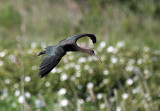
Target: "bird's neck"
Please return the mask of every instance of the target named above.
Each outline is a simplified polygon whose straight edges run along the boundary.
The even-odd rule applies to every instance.
[[[91,49],[84,49],[80,47],[76,47],[77,51],[78,51],[89,54],[90,50]]]

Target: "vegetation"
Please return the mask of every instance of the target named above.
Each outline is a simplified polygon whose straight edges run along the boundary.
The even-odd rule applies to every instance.
[[[115,0],[114,2],[111,0],[91,0],[85,1],[71,0],[67,1],[59,0],[35,0],[9,1],[0,0],[0,83],[0,111],[23,110],[60,111],[107,111],[113,110],[118,111],[126,111],[130,110],[135,111],[156,111],[160,109],[160,89],[159,85],[160,69],[160,50],[160,37],[160,19],[160,6],[158,1],[154,0],[142,0],[144,1],[133,0],[129,1],[125,0]],[[49,75],[42,79],[38,78],[38,68],[43,57],[37,57],[37,53],[49,45],[53,45],[65,37],[66,37],[82,33],[94,33],[97,37],[97,44],[93,46],[88,39],[81,39],[78,44],[82,47],[87,46],[94,49],[99,57],[102,59],[103,63],[101,63],[95,58],[82,53],[68,53],[61,61],[56,68],[53,69]]]

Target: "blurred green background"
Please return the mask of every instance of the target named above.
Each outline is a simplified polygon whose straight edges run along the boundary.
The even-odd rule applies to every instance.
[[[0,110],[4,111],[21,110],[30,111],[34,110],[39,111],[108,111],[156,111],[160,110],[160,54],[160,0],[100,0],[19,0],[0,0]],[[44,57],[37,57],[37,52],[44,50],[45,47],[56,44],[62,39],[66,37],[83,33],[91,33],[95,34],[97,38],[97,42],[94,46],[88,42],[88,39],[82,39],[78,42],[80,46],[87,46],[95,50],[98,56],[102,59],[103,63],[101,63],[91,56],[81,53],[68,53],[61,61],[56,68],[51,71],[51,73],[41,80],[38,75],[38,67]]]

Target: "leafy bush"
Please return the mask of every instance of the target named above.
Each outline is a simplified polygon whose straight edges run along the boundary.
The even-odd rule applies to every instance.
[[[98,109],[111,108],[115,109],[117,108],[123,109],[124,104],[126,111],[136,105],[136,110],[146,109],[146,103],[149,109],[158,108],[157,105],[152,106],[152,104],[158,104],[159,96],[158,90],[155,91],[155,88],[158,88],[158,78],[160,71],[159,69],[160,53],[158,50],[153,51],[148,47],[141,48],[139,47],[133,47],[130,49],[126,46],[124,41],[121,41],[116,44],[111,46],[106,46],[106,42],[102,42],[96,47],[96,51],[104,63],[101,64],[96,58],[85,54],[75,53],[68,53],[61,61],[58,66],[53,69],[49,75],[42,79],[39,78],[38,73],[38,67],[43,57],[37,57],[36,54],[46,46],[46,43],[38,44],[35,42],[31,43],[31,46],[22,50],[21,48],[10,51],[7,48],[0,52],[0,55],[2,59],[0,62],[1,68],[0,73],[1,85],[2,89],[1,99],[8,101],[11,101],[6,98],[12,95],[16,95],[15,99],[21,103],[20,99],[22,98],[21,87],[23,79],[20,80],[20,75],[24,73],[24,84],[25,94],[26,100],[31,107],[40,107],[44,105],[37,106],[31,105],[36,101],[43,102],[41,98],[40,101],[36,95],[40,93],[42,94],[46,101],[51,101],[47,104],[58,103],[64,107],[69,105],[69,109],[71,110],[77,107],[75,103],[76,101],[80,101],[81,107],[87,109],[86,104],[91,104],[90,109],[97,107]],[[37,99],[30,98],[30,95],[37,98]],[[6,92],[9,95],[5,96]],[[108,101],[108,107],[106,101]],[[18,104],[16,101],[14,104]],[[23,51],[23,53],[19,52]]]
[[[21,21],[21,19],[19,14],[16,10],[16,9],[12,7],[14,6],[9,5],[5,6],[4,7],[4,8],[0,10],[0,25],[1,25],[7,28],[15,27],[20,25]]]
[[[86,1],[70,0],[69,2],[56,0],[44,1],[40,0],[32,1],[23,1],[19,4],[11,1],[0,0],[0,23],[2,27],[0,27],[0,107],[0,111],[13,110],[38,110],[44,111],[49,110],[60,110],[73,111],[77,110],[88,111],[107,111],[118,111],[122,110],[126,111],[135,110],[147,110],[156,111],[160,109],[159,94],[160,90],[159,85],[160,63],[159,41],[160,30],[159,11],[159,4],[155,1],[144,1],[138,2],[134,0],[129,1],[125,0],[98,0],[100,1],[92,0]],[[53,45],[63,38],[77,33],[94,33],[97,37],[98,41],[94,49],[103,62],[102,64],[94,57],[81,53],[68,53],[51,72],[51,73],[44,78],[40,79],[38,75],[38,68],[44,56],[37,57],[37,53],[42,50],[47,46]],[[21,18],[15,7],[20,7],[25,11],[25,17]],[[19,30],[19,26],[22,18],[24,22],[25,31]]]

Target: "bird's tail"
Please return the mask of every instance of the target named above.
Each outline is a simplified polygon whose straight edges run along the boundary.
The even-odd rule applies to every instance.
[[[46,53],[46,51],[42,51],[38,53],[40,54],[36,55],[39,56]]]

